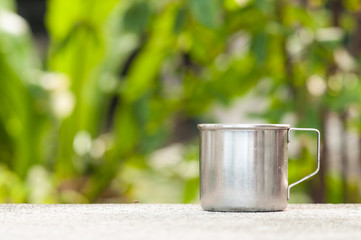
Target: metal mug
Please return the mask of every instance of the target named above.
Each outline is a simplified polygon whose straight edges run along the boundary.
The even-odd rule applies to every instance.
[[[309,128],[291,128],[290,125],[282,124],[199,124],[200,134],[200,197],[201,205],[204,210],[217,211],[278,211],[286,209],[289,197],[290,189],[297,184],[315,175],[320,170],[320,133],[317,129]],[[313,131],[317,133],[317,168],[314,172],[294,183],[288,185],[288,154],[287,147],[290,140],[290,133],[295,130],[308,131]]]

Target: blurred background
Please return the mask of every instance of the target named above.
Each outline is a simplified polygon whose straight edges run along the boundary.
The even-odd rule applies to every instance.
[[[361,47],[361,4],[359,0],[105,0],[0,0],[0,202],[61,203],[123,202],[198,203],[198,136],[197,123],[288,123],[295,127],[311,127],[320,129],[322,134],[322,165],[320,174],[292,189],[290,202],[361,202],[361,91],[360,87]],[[293,182],[312,172],[315,168],[316,135],[308,134],[295,135],[289,147],[289,182]]]

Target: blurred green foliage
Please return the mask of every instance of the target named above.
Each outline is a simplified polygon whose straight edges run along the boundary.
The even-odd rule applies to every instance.
[[[198,147],[196,123],[215,120],[211,110],[215,103],[228,107],[237,99],[252,92],[256,97],[268,101],[267,111],[253,112],[248,115],[272,123],[281,123],[290,114],[298,126],[320,128],[325,135],[327,119],[330,114],[337,114],[344,123],[344,129],[361,134],[359,81],[361,26],[360,2],[355,0],[312,0],[306,1],[260,0],[134,0],[130,1],[108,0],[48,0],[45,20],[50,39],[45,60],[38,56],[32,35],[26,22],[16,14],[14,0],[0,0],[0,202],[130,202],[137,198],[142,202],[194,202],[198,200]],[[320,175],[309,184],[303,184],[294,190],[294,201],[325,201],[329,202],[360,201],[358,183],[344,176],[346,171],[335,174],[327,170],[328,148],[323,140],[323,167]],[[289,177],[291,182],[304,176],[315,168],[314,153],[315,138],[308,136],[301,136],[299,153],[295,157],[304,161],[290,161]]]

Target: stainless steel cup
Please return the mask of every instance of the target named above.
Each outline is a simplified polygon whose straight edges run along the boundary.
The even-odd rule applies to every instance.
[[[292,128],[288,125],[280,124],[268,124],[264,125],[256,124],[199,124],[200,134],[200,199],[202,208],[206,210],[215,211],[277,211],[286,209],[290,188],[316,174],[320,167],[320,133],[317,129],[305,128]],[[290,139],[290,134],[292,130],[313,131],[317,132],[318,139],[317,152],[317,168],[313,173],[288,186],[288,156],[287,145]]]

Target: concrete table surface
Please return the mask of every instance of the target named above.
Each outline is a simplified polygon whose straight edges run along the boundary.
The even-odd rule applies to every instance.
[[[107,240],[120,239],[229,239],[245,240],[252,239],[361,239],[361,204],[290,204],[287,210],[282,212],[254,213],[231,213],[209,212],[203,211],[199,205],[181,204],[103,204],[81,205],[42,205],[20,204],[2,204],[0,208],[0,239],[4,240],[77,239],[103,239]]]

